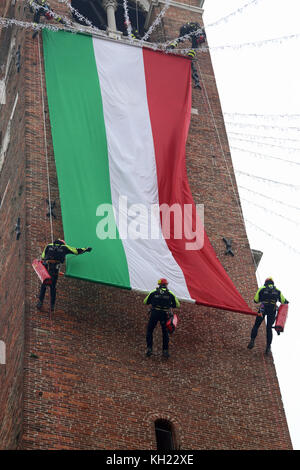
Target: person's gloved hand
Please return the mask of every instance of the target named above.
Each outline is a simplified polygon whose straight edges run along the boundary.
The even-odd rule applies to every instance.
[[[92,251],[92,247],[87,247],[86,250],[87,252],[91,252]]]

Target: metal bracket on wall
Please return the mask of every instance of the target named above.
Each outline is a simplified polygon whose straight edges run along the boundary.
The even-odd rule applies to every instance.
[[[232,239],[227,239],[224,237],[223,236],[223,241],[224,241],[226,246],[226,250],[225,255],[231,254],[229,255],[234,256],[234,254],[232,250]]]
[[[56,219],[56,213],[55,215],[54,210],[56,206],[56,204],[54,200],[51,204],[51,206],[49,201],[47,198],[46,201],[48,205],[48,209],[49,209],[46,215],[48,216],[46,217],[50,217],[50,215],[54,218]]]
[[[21,234],[20,227],[20,216],[17,220],[17,222],[15,228],[16,236],[16,240],[19,240]]]
[[[20,70],[21,64],[21,55],[20,46],[19,44],[16,54],[16,64],[17,72],[21,71]]]

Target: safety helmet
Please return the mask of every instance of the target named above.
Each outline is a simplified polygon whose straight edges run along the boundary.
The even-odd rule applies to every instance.
[[[66,244],[64,240],[62,239],[58,239],[54,241],[54,244],[63,245],[65,245]]]
[[[158,285],[168,285],[168,283],[167,279],[163,278],[162,278],[158,280]]]
[[[265,283],[265,285],[270,284],[274,284],[274,281],[272,277],[267,277],[269,278],[266,278],[264,285]]]

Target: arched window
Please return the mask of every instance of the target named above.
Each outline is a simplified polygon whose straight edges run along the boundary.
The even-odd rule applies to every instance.
[[[91,0],[72,0],[71,3],[72,7],[76,9],[82,16],[86,18],[96,27],[105,31],[107,27],[107,15],[103,2]],[[144,26],[147,12],[143,8],[138,0],[127,1],[129,18],[133,29],[137,29],[141,35],[144,35]],[[117,0],[117,8],[115,12],[115,15],[117,30],[121,32],[125,35],[127,35],[127,29],[125,23],[123,0]],[[86,25],[86,23],[73,13],[74,20],[79,23]]]
[[[173,428],[172,424],[167,420],[161,419],[159,419],[155,421],[155,429],[157,445],[157,450],[163,451],[164,450],[174,450],[175,448]]]

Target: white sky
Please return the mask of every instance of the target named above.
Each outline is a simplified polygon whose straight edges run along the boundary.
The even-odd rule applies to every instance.
[[[272,350],[294,450],[300,450],[300,369],[299,365],[300,351],[300,301],[298,290],[300,255],[299,237],[300,213],[300,63],[299,58],[300,36],[300,0],[258,0],[238,13],[231,16],[225,21],[209,27],[209,25],[248,4],[251,0],[206,0],[204,4],[204,20],[229,140],[235,170],[249,173],[251,177],[236,173],[244,216],[251,247],[264,252],[257,274],[258,284],[262,285],[266,277],[273,276],[276,285],[290,302],[289,313],[284,333],[279,336],[274,331]],[[215,46],[236,45],[286,36],[296,34],[298,38],[236,48],[220,48]],[[294,186],[286,186],[255,179],[254,175],[261,177]],[[257,153],[279,158],[286,161],[267,158]],[[263,194],[273,199],[265,199],[257,193]],[[267,117],[271,114],[284,117]],[[291,208],[286,205],[296,206],[299,210]],[[249,116],[237,116],[238,112]],[[291,119],[290,114],[299,114]],[[257,140],[257,135],[264,136]],[[274,198],[284,203],[277,203]]]

